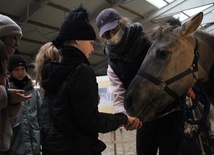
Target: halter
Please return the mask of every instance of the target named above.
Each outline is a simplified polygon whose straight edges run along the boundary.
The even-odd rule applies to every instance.
[[[205,149],[204,151],[204,146],[208,146],[209,149],[210,147],[211,154],[214,154],[214,149],[211,143],[211,139],[209,137],[208,128],[207,130],[206,123],[210,108],[210,103],[211,103],[206,93],[201,90],[197,87],[198,86],[194,84],[193,89],[196,95],[196,98],[192,100],[192,104],[189,108],[186,103],[186,96],[185,92],[179,100],[181,106],[183,119],[182,124],[181,132],[183,136],[184,139],[193,139],[198,137],[198,142],[199,140],[200,147],[202,154],[206,154]],[[198,78],[197,77],[196,72],[198,72],[198,61],[199,57],[198,46],[198,41],[195,37],[196,43],[194,51],[194,56],[192,64],[189,68],[177,75],[167,80],[160,79],[155,77],[148,73],[142,70],[139,70],[137,74],[147,79],[147,80],[160,87],[160,89],[165,91],[169,95],[175,99],[179,98],[179,95],[174,91],[167,86],[170,85],[170,84],[186,76],[191,73],[192,73],[193,77],[194,78],[196,83],[198,82]],[[193,126],[194,125],[198,127],[198,129],[194,130],[192,134],[184,133],[185,123],[189,123],[188,124]],[[172,102],[174,103],[172,104],[161,112],[161,114],[165,114],[168,110],[168,109],[176,106],[176,102]],[[200,112],[200,117],[196,118],[191,116],[195,116],[195,111]],[[200,101],[204,108],[202,111],[198,107]],[[202,141],[202,136],[203,136],[207,139]],[[205,133],[201,136],[201,131]]]
[[[193,61],[191,67],[177,75],[167,80],[162,80],[164,79],[157,78],[146,72],[142,70],[139,70],[137,73],[137,75],[139,75],[147,79],[147,80],[160,87],[160,89],[165,91],[169,95],[175,99],[176,99],[180,96],[175,92],[167,86],[174,82],[186,76],[191,73],[196,81],[197,81],[197,77],[195,73],[198,71],[198,61],[199,57],[198,46],[198,41],[195,37],[196,43],[194,51],[194,56]]]

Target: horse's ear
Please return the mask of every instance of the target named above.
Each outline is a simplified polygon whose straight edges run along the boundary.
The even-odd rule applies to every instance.
[[[183,36],[191,35],[194,31],[195,32],[201,23],[203,18],[203,12],[201,12],[199,13],[190,20],[183,24],[181,27],[180,31]]]

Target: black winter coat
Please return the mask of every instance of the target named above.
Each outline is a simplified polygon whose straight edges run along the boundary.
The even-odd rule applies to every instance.
[[[96,81],[96,77],[94,71],[89,66],[89,62],[83,53],[75,47],[67,46],[62,49],[61,52],[63,58],[61,63],[57,63],[51,62],[46,65],[45,68],[43,80],[43,88],[46,92],[46,102],[48,102],[48,121],[49,125],[46,125],[50,128],[47,133],[45,141],[46,147],[46,154],[53,154],[85,155],[97,155],[105,149],[105,145],[98,140],[98,132],[104,133],[116,130],[121,125],[127,123],[127,116],[122,113],[116,114],[98,113],[98,85]],[[41,115],[44,117],[47,115]]]

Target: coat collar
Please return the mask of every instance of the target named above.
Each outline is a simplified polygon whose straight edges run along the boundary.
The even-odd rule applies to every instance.
[[[76,61],[80,62],[85,63],[88,65],[90,65],[89,61],[88,60],[85,55],[84,55],[82,51],[81,51],[77,48],[73,46],[65,46],[65,47],[61,49],[60,53],[62,57],[62,63],[68,63],[72,61],[74,62]]]

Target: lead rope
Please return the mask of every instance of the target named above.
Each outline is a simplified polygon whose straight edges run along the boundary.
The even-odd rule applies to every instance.
[[[183,123],[181,132],[183,135],[184,139],[191,140],[195,138],[198,138],[200,144],[200,148],[202,153],[202,155],[206,155],[206,154],[203,143],[201,133],[204,132],[205,134],[206,139],[210,148],[211,154],[213,155],[213,149],[211,145],[210,144],[210,140],[208,132],[208,128],[207,128],[206,124],[208,120],[208,115],[210,111],[210,105],[211,103],[206,93],[199,88],[198,84],[195,84],[192,89],[193,89],[194,92],[196,97],[197,98],[193,99],[187,96],[187,94],[184,94],[184,96],[180,98],[180,103],[183,114]]]
[[[202,155],[206,155],[206,153],[204,149],[203,142],[202,141],[201,134],[199,134],[198,137],[201,150]],[[190,97],[187,97],[187,101],[188,99],[191,107],[193,105],[192,100]],[[195,121],[197,119],[195,111],[193,110],[192,114],[193,112],[193,117]]]

